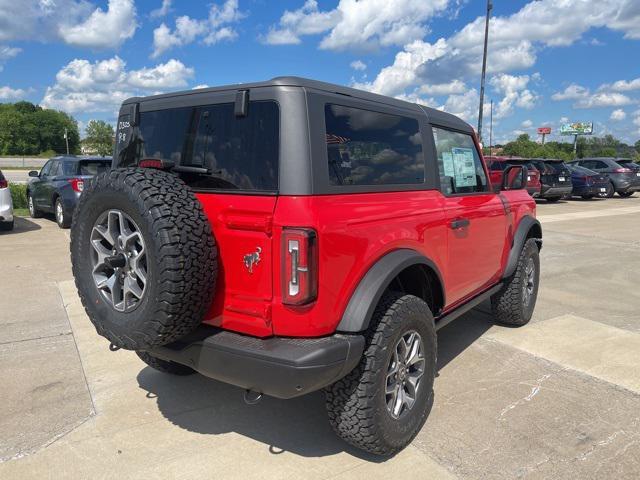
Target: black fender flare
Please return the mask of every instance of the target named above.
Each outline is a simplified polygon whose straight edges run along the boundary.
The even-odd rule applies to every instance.
[[[502,276],[503,279],[510,277],[515,272],[519,256],[522,249],[527,238],[534,238],[538,244],[539,248],[542,249],[542,230],[540,222],[536,219],[528,215],[527,214],[520,222],[515,233],[506,266]],[[534,228],[540,233],[532,236],[528,234]]]
[[[416,251],[409,249],[398,249],[383,256],[370,268],[360,281],[352,295],[336,331],[353,333],[363,331],[367,329],[376,307],[382,295],[393,279],[404,269],[413,265],[425,265],[436,273],[441,286],[444,286],[440,272],[433,261]],[[445,292],[442,287],[443,302]],[[432,313],[436,315],[437,311]]]

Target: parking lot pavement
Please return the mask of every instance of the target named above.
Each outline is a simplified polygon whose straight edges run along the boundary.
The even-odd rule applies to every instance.
[[[7,417],[27,418],[64,401],[65,387],[51,394],[36,388],[23,388],[23,410],[15,406],[8,415],[0,411],[1,446],[24,445],[17,459],[0,463],[0,478],[116,478],[121,477],[192,478],[198,476],[225,478],[445,478],[640,479],[640,320],[637,313],[640,308],[640,198],[612,199],[604,201],[539,204],[539,215],[543,224],[542,281],[536,314],[530,325],[517,329],[494,326],[486,303],[439,332],[439,371],[435,387],[435,406],[426,424],[411,446],[393,458],[383,461],[349,448],[330,432],[320,393],[288,401],[267,398],[254,407],[242,403],[242,390],[198,376],[171,378],[145,367],[132,352],[109,352],[106,341],[96,335],[77,298],[67,263],[68,238],[49,219],[35,222],[40,230],[20,231],[14,237],[0,236],[0,259],[12,252],[11,266],[22,275],[17,283],[0,279],[0,292],[11,286],[11,303],[0,303],[0,318],[17,315],[24,308],[35,308],[23,317],[28,326],[21,335],[31,337],[38,328],[64,332],[65,319],[72,335],[80,354],[74,358],[52,349],[45,362],[32,360],[25,355],[32,347],[7,352],[0,363],[0,379],[10,379],[19,365],[21,382],[36,386],[42,366],[51,362],[70,377],[57,380],[72,390],[71,399],[78,399],[78,368],[86,377],[91,398],[72,402],[78,418],[68,420],[66,429],[52,429],[47,442],[38,434],[58,419],[44,415],[39,423],[21,421],[20,435],[4,439]],[[61,300],[52,296],[32,297],[52,275]],[[0,323],[18,342],[20,329]],[[0,403],[15,394],[1,390]],[[27,246],[33,253],[17,254],[19,246]],[[91,415],[91,400],[97,413]]]

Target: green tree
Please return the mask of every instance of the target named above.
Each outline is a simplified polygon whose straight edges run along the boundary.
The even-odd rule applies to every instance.
[[[86,127],[86,136],[84,143],[99,155],[104,156],[111,154],[113,149],[114,130],[111,124],[101,120],[91,120]]]

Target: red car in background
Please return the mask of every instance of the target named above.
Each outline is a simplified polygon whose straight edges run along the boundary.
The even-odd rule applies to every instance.
[[[540,172],[529,160],[519,157],[489,156],[485,156],[485,161],[488,163],[490,178],[492,185],[502,185],[503,173],[507,166],[512,165],[522,165],[526,166],[528,172],[526,189],[533,198],[539,196],[542,186],[540,179]]]

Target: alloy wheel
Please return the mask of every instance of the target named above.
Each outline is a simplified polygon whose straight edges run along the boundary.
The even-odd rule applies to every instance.
[[[535,287],[535,266],[534,259],[530,257],[527,262],[525,269],[524,281],[522,289],[523,297],[523,303],[525,307],[528,307],[530,303],[534,293]]]
[[[424,347],[422,338],[417,332],[412,330],[402,336],[396,344],[389,362],[386,378],[385,399],[388,412],[396,420],[413,407],[416,401],[422,378],[424,374],[425,366]]]
[[[147,282],[147,260],[145,244],[141,231],[131,217],[122,211],[115,209],[111,209],[100,215],[94,225],[90,239],[92,247],[91,255],[92,265],[92,274],[95,285],[105,300],[109,304],[117,311],[127,313],[135,309],[143,299]]]

